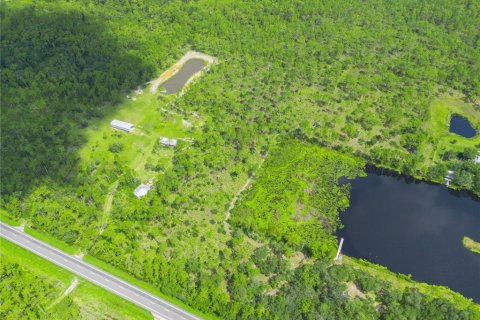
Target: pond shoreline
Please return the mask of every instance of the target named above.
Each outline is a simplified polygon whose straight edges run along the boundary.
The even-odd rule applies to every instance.
[[[477,240],[480,235],[480,199],[471,192],[451,190],[444,186],[429,182],[420,181],[410,176],[403,175],[391,170],[368,166],[367,177],[359,178],[349,181],[352,186],[350,207],[339,215],[344,228],[337,231],[337,236],[345,239],[343,253],[348,256],[367,260],[373,263],[385,266],[395,273],[411,274],[413,280],[436,285],[446,286],[459,293],[480,302],[480,286],[474,286],[480,282],[480,255],[465,248],[462,242],[463,237],[467,236]]]
[[[444,186],[448,191],[450,193],[457,196],[463,196],[468,197],[476,201],[480,201],[480,194],[477,194],[470,190],[461,189],[451,185],[446,186],[443,180],[441,181],[437,181],[429,180],[425,177],[418,176],[405,174],[399,172],[393,169],[379,166],[370,163],[365,166],[365,171],[367,174],[374,174],[380,176],[388,176],[395,177],[399,179],[403,179],[407,184],[412,183],[418,184],[423,183],[433,186]]]
[[[165,71],[157,78],[149,82],[150,86],[150,93],[157,93],[158,87],[176,75],[183,67],[189,60],[196,59],[202,60],[206,62],[206,65],[201,69],[203,70],[208,70],[212,64],[218,64],[218,59],[212,56],[207,55],[199,52],[193,51],[189,51]],[[180,92],[192,81],[198,76],[201,75],[201,70],[200,71],[191,76],[184,85]]]

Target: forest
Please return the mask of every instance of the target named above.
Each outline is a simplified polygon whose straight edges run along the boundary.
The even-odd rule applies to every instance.
[[[374,274],[371,266],[353,262],[331,263],[336,248],[335,229],[342,227],[337,214],[349,207],[349,179],[363,175],[366,162],[439,183],[453,166],[459,178],[451,186],[480,194],[480,166],[472,163],[473,152],[480,150],[480,143],[448,135],[448,117],[452,110],[438,106],[448,100],[476,126],[480,103],[480,2],[467,0],[405,1],[261,1],[69,1],[5,1],[1,7],[1,88],[1,211],[6,220],[26,221],[28,227],[144,282],[212,318],[233,319],[473,319],[480,316],[479,305],[445,288],[420,284],[385,270]],[[164,95],[148,92],[148,83],[191,49],[216,57],[220,61],[188,87],[184,95]],[[51,292],[51,285],[13,264],[2,266],[2,284],[29,291],[31,296]],[[107,124],[115,117],[136,122],[139,134],[113,132]],[[154,187],[145,198],[136,199],[133,189],[151,177]],[[158,136],[182,138],[175,149],[163,147],[156,142]],[[43,289],[21,287],[20,280],[28,276]],[[39,314],[37,309],[23,311],[45,319],[49,316]],[[131,99],[138,87],[145,92]],[[237,194],[248,180],[252,181],[241,194]],[[83,317],[72,309],[72,318]],[[13,294],[4,299],[17,302]]]

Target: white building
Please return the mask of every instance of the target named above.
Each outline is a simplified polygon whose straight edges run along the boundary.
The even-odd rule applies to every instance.
[[[164,137],[160,137],[160,143],[163,145],[174,147],[177,145],[177,139],[171,139]]]
[[[475,163],[477,164],[480,163],[480,154],[479,154],[475,157],[474,162]]]
[[[148,193],[148,191],[152,189],[152,185],[146,184],[140,184],[134,191],[135,196],[138,198],[140,198],[144,196]]]
[[[134,129],[134,125],[126,122],[114,119],[114,120],[111,121],[110,126],[113,128],[124,131],[128,132],[132,132]]]

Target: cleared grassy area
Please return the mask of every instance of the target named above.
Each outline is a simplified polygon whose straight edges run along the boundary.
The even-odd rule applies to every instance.
[[[470,238],[466,236],[464,236],[462,240],[464,247],[472,251],[472,252],[479,253],[480,255],[480,242],[477,242]]]
[[[454,95],[446,94],[444,96],[433,101],[430,111],[430,120],[426,123],[425,128],[429,136],[429,142],[424,145],[422,151],[425,157],[425,165],[430,166],[432,163],[440,161],[439,157],[446,151],[462,151],[467,147],[480,148],[480,133],[472,138],[466,138],[449,132],[451,115],[457,114],[465,117],[478,132],[480,131],[480,111],[476,110],[473,105],[465,102],[461,99],[459,95],[453,94]]]
[[[131,275],[111,265],[92,256],[88,254],[84,256],[83,260],[107,272],[120,278],[161,298],[178,306],[187,311],[204,319],[215,320],[220,319],[212,315],[207,315],[200,312],[190,307],[184,303],[180,300],[173,297],[168,296],[164,294],[158,289],[154,286],[138,279]]]
[[[182,117],[167,111],[164,107],[176,99],[172,96],[161,96],[160,101],[158,95],[150,93],[146,88],[143,93],[137,95],[133,94],[128,98],[107,117],[92,123],[83,133],[89,142],[78,152],[85,165],[92,161],[104,163],[111,163],[115,161],[133,169],[138,179],[143,181],[158,174],[144,167],[147,163],[154,165],[160,164],[166,167],[170,166],[173,155],[173,150],[166,148],[161,148],[153,154],[153,149],[160,137],[187,139],[192,138],[192,134],[187,126],[182,124]],[[135,128],[133,132],[129,133],[110,128],[110,122],[113,118],[134,124]],[[123,148],[120,152],[115,153],[108,150],[113,143],[122,144]]]
[[[79,285],[69,294],[75,303],[80,307],[82,318],[89,319],[153,319],[153,316],[147,311],[122,298],[99,287],[77,276],[80,281]],[[0,248],[0,256],[3,261],[7,261],[21,265],[22,267],[52,283],[60,283],[59,288],[59,294],[65,290],[70,284],[75,276],[74,274],[2,238],[1,237]]]
[[[346,256],[342,256],[343,263],[351,265],[352,267],[361,269],[369,273],[373,276],[388,282],[395,288],[402,289],[410,287],[415,287],[421,292],[431,297],[443,298],[448,300],[461,309],[469,309],[473,311],[475,316],[474,318],[480,317],[480,305],[476,304],[470,299],[466,298],[460,294],[453,291],[446,287],[426,284],[412,280],[408,276],[400,274],[396,274],[390,271],[385,267],[367,261]]]

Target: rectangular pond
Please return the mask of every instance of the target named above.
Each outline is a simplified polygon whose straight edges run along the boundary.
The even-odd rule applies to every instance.
[[[196,73],[206,66],[207,62],[201,59],[192,58],[186,61],[178,72],[161,84],[162,93],[171,94],[176,93],[181,90],[190,78]]]

